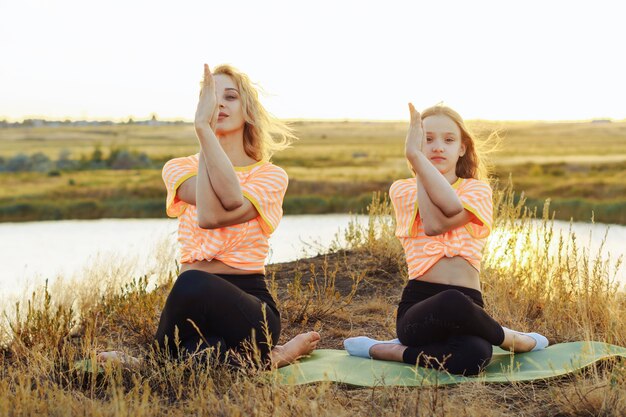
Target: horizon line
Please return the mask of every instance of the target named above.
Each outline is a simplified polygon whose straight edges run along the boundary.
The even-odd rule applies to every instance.
[[[66,117],[54,118],[38,116],[26,116],[19,118],[11,118],[0,115],[0,122],[10,123],[8,124],[23,123],[27,120],[38,120],[46,122],[68,122],[72,123],[79,122],[110,122],[116,124],[127,124],[131,119],[135,123],[148,121],[152,120],[152,115],[145,118],[137,118],[131,115],[125,118],[84,118]],[[599,122],[603,121],[614,122],[626,122],[626,118],[620,119],[609,117],[601,117],[578,119],[491,119],[478,117],[480,118],[465,118],[464,120],[470,122],[507,122],[511,123],[534,122],[560,123],[593,122]],[[276,118],[282,121],[289,122],[335,122],[339,123],[344,122],[396,123],[408,123],[410,119],[374,119],[352,118],[348,117],[342,118],[304,118]],[[176,122],[188,124],[193,124],[193,119],[185,118],[160,118],[156,114],[154,119],[158,122],[172,123]]]

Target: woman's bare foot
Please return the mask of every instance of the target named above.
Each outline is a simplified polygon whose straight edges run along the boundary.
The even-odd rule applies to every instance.
[[[321,338],[318,332],[313,331],[299,334],[283,345],[279,345],[274,347],[270,354],[272,366],[278,368],[292,363],[301,357],[310,353],[315,349]]]
[[[120,351],[105,351],[107,352],[102,352],[97,355],[97,362],[101,364],[108,363],[118,363],[123,365],[126,367],[135,369],[139,367],[141,363],[141,360],[125,353]]]

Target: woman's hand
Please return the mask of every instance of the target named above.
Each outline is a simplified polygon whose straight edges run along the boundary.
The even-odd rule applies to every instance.
[[[405,156],[410,160],[414,158],[422,150],[423,136],[422,121],[420,113],[415,109],[412,103],[409,103],[410,119],[410,124],[406,139],[405,148]]]
[[[201,91],[196,111],[194,125],[197,131],[206,127],[213,129],[217,121],[219,113],[217,102],[215,83],[214,79],[207,64],[204,64],[204,74]]]

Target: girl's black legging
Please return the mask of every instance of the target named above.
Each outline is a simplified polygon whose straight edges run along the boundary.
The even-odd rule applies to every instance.
[[[483,310],[484,305],[480,291],[464,287],[410,280],[403,291],[397,314],[397,336],[402,344],[408,346],[403,355],[403,359],[405,363],[427,367],[442,368],[453,374],[475,375],[490,361],[492,354],[492,345],[501,345],[504,340],[504,332],[501,326]]]
[[[216,347],[221,358],[227,350],[241,351],[252,341],[260,353],[262,362],[267,362],[271,348],[278,342],[281,329],[280,316],[275,303],[267,288],[263,274],[237,275],[215,274],[194,270],[190,270],[179,275],[166,301],[155,338],[160,349],[175,357],[201,351],[210,347]]]

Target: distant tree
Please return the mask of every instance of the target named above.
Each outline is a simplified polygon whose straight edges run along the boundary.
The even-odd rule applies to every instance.
[[[41,172],[48,172],[52,167],[52,162],[48,156],[41,152],[38,152],[30,156],[31,163],[30,164],[30,170]]]
[[[71,160],[71,152],[66,148],[60,150],[56,164],[56,168],[60,170],[69,170],[74,169],[76,165],[75,161]]]
[[[110,166],[113,169],[130,169],[135,166],[136,162],[131,153],[126,150],[118,150],[116,153],[114,158]]]
[[[100,144],[97,144],[91,156],[91,162],[95,163],[99,163],[103,162],[103,152],[102,152]]]
[[[152,162],[148,155],[144,152],[143,152],[138,155],[136,159],[139,167],[146,168],[151,167],[152,163]]]
[[[31,159],[25,154],[21,153],[14,156],[13,158],[9,159],[6,165],[7,169],[6,170],[10,172],[15,172],[26,171],[30,170]]]

